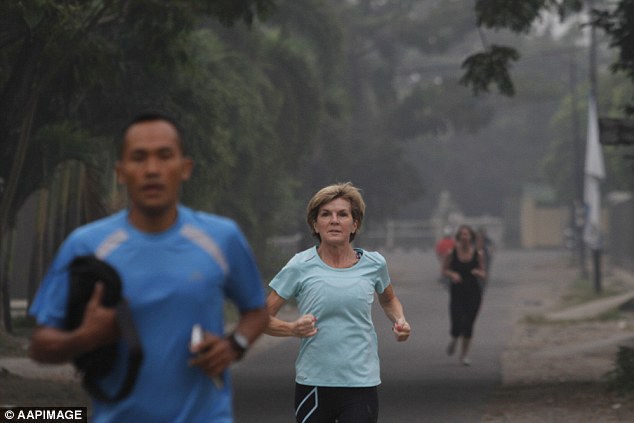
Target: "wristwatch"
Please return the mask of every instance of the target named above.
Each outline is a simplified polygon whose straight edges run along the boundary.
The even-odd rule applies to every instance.
[[[241,333],[236,331],[232,333],[228,336],[228,339],[237,354],[237,360],[241,360],[248,349],[250,345],[249,341],[247,337]]]

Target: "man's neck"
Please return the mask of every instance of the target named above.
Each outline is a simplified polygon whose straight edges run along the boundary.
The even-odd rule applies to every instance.
[[[136,228],[142,232],[153,233],[163,232],[172,226],[176,220],[178,213],[177,207],[173,207],[164,211],[153,213],[133,208],[130,211],[128,215],[129,222]]]

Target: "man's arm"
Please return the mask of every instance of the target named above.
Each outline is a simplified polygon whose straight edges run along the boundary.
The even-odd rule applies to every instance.
[[[245,336],[249,340],[249,344],[252,345],[260,336],[264,331],[268,324],[269,320],[269,315],[266,307],[260,308],[248,311],[241,315],[240,319],[236,326],[235,331]]]
[[[30,357],[38,362],[58,364],[70,361],[76,357],[102,346],[114,343],[120,337],[116,317],[116,312],[114,308],[108,308],[101,305],[101,300],[104,288],[102,283],[97,283],[90,299],[87,304],[83,320],[80,326],[74,330],[68,331],[52,327],[44,326],[37,327],[32,335],[29,350]]]
[[[202,342],[196,345],[192,345],[191,351],[197,355],[189,361],[189,366],[199,366],[210,377],[214,378],[221,375],[226,368],[233,362],[240,358],[240,353],[233,344],[227,337],[220,337],[205,331]],[[268,323],[269,315],[266,308],[262,307],[244,312],[241,316],[235,328],[235,332],[239,333],[248,339],[251,346],[263,332]]]

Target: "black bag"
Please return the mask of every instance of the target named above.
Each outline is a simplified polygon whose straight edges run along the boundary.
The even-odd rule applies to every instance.
[[[127,396],[132,390],[143,357],[143,353],[138,335],[129,309],[121,293],[121,281],[117,271],[108,264],[92,255],[76,257],[69,265],[70,284],[66,320],[66,328],[70,330],[77,328],[82,322],[86,306],[92,295],[96,282],[101,281],[104,285],[104,290],[102,298],[102,305],[112,308],[116,308],[117,320],[123,340],[127,344],[128,356],[128,362],[127,373],[123,384],[115,395],[109,395],[104,392],[99,385],[98,380],[108,374],[112,369],[115,363],[118,349],[116,343],[93,350],[74,359],[74,365],[83,376],[83,383],[88,392],[97,399],[106,402],[115,402]]]

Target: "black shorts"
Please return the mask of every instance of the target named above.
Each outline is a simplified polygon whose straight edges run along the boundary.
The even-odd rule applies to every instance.
[[[295,391],[295,409],[296,423],[374,423],[378,422],[378,392],[377,387],[348,388],[344,387],[319,387],[296,384]]]

